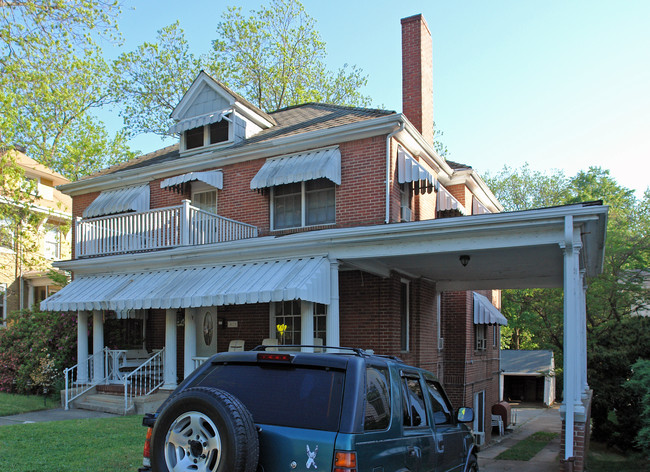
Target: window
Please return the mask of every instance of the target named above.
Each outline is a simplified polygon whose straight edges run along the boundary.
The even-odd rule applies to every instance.
[[[281,344],[291,345],[292,344],[301,344],[301,300],[295,300],[291,301],[279,302],[275,303],[275,326],[285,324],[287,327],[280,340]]]
[[[476,324],[475,327],[475,336],[476,344],[475,349],[478,351],[482,351],[486,350],[487,342],[486,340],[487,336],[487,325],[483,324]]]
[[[57,260],[61,258],[61,254],[60,233],[58,227],[51,227],[47,229],[44,238],[44,254],[46,258],[53,260]]]
[[[229,137],[229,123],[227,119],[222,119],[222,120],[208,125],[190,129],[184,132],[185,149],[188,150],[228,141]]]
[[[302,314],[301,312],[302,304],[300,300],[292,300],[294,301],[277,302],[273,304],[273,329],[275,330],[277,325],[286,324],[287,327],[281,339],[277,332],[275,333],[282,344],[302,344],[301,334],[302,322]],[[320,338],[323,345],[327,345],[327,339],[326,335],[327,329],[327,305],[315,303],[313,305],[313,316],[314,338]]]
[[[388,428],[390,421],[391,406],[390,399],[390,392],[388,380],[388,372],[386,368],[368,366],[366,370],[366,386],[365,405],[364,428],[366,431],[371,430],[383,430]]]
[[[417,427],[427,425],[426,410],[423,393],[419,379],[407,377],[402,377],[403,409],[403,425],[409,427]]]
[[[453,424],[453,419],[452,408],[441,387],[437,382],[427,380],[427,389],[432,407],[433,413],[433,421],[435,425],[448,424]]]
[[[273,229],[282,229],[335,223],[335,184],[326,178],[277,186],[272,188],[271,200],[272,204],[272,223]]]
[[[2,247],[13,251],[14,247],[14,233],[12,225],[9,219],[0,219],[0,247]]]
[[[409,285],[408,281],[402,281],[400,285],[400,341],[401,351],[409,351]]]
[[[411,183],[400,184],[400,221],[404,222],[413,221],[412,214],[412,190]]]
[[[496,347],[500,345],[499,341],[500,335],[499,337],[500,328],[498,325],[494,325],[493,328],[493,347]]]
[[[217,214],[217,190],[209,190],[205,191],[196,192],[192,193],[192,205],[202,210],[212,213]]]

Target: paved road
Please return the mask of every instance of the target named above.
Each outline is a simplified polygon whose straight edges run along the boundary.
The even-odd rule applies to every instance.
[[[10,416],[0,417],[0,426],[15,424],[21,424],[41,422],[91,418],[113,417],[115,415],[107,413],[77,409],[65,410],[61,408],[26,413]]]
[[[549,408],[521,407],[517,409],[517,424],[512,431],[507,432],[501,439],[498,434],[489,446],[483,448],[479,454],[479,467],[481,472],[494,472],[517,471],[536,472],[555,471],[559,470],[559,463],[561,420],[557,407]],[[559,435],[529,461],[496,460],[496,456],[508,449],[521,440],[538,431],[555,432]]]

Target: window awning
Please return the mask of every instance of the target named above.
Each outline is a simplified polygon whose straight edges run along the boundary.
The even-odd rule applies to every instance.
[[[472,214],[475,215],[485,214],[489,214],[492,212],[484,205],[474,196],[473,198],[472,209]]]
[[[435,181],[433,175],[418,162],[409,154],[400,147],[398,150],[398,183],[400,184],[414,182],[424,182],[428,185],[434,185]]]
[[[259,303],[294,300],[302,300],[325,304],[330,304],[330,263],[324,256],[298,259],[278,260],[188,268],[182,268],[140,272],[86,276],[81,275],[65,287],[42,302],[41,309],[52,311],[102,310],[121,311],[154,308],[165,309]]]
[[[437,210],[439,211],[458,210],[462,215],[466,215],[466,211],[464,207],[456,198],[452,196],[450,192],[442,186],[438,186],[437,203]]]
[[[171,126],[168,131],[171,134],[179,134],[185,131],[217,122],[222,120],[228,114],[232,112],[231,108],[228,109],[189,118],[182,120]]]
[[[150,192],[148,183],[143,185],[126,187],[101,192],[99,196],[83,211],[82,216],[85,218],[89,218],[132,211],[138,212],[149,210],[150,200]]]
[[[223,189],[223,173],[219,170],[213,170],[215,171],[192,172],[168,178],[161,181],[160,186],[162,188],[170,187],[193,181],[200,181],[218,189]]]
[[[474,324],[488,324],[492,325],[496,324],[504,326],[508,324],[507,320],[496,307],[494,307],[490,301],[484,296],[473,291],[474,311]]]
[[[257,189],[323,178],[329,179],[337,185],[341,185],[341,156],[339,147],[282,156],[268,159],[251,181],[251,189]]]

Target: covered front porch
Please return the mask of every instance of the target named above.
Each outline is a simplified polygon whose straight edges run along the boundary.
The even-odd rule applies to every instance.
[[[565,459],[572,458],[581,440],[589,415],[589,389],[586,372],[585,280],[601,272],[607,219],[607,208],[599,204],[578,204],[568,206],[519,212],[481,215],[375,226],[344,228],[299,233],[278,237],[264,237],[189,248],[181,247],[162,252],[103,257],[101,273],[89,259],[60,262],[60,267],[74,271],[76,280],[42,304],[42,309],[82,311],[80,325],[92,316],[98,346],[102,346],[99,325],[105,310],[165,310],[163,388],[173,388],[178,381],[177,348],[179,325],[183,325],[183,370],[186,376],[202,356],[197,343],[209,325],[204,314],[211,312],[213,331],[238,329],[225,314],[237,305],[240,317],[250,307],[264,306],[269,311],[268,324],[254,327],[260,341],[272,337],[275,331],[270,314],[274,303],[300,300],[302,345],[315,338],[313,326],[315,306],[325,306],[326,345],[339,346],[342,321],[348,326],[353,313],[342,319],[339,292],[341,275],[349,271],[358,271],[381,279],[402,278],[434,287],[436,292],[539,287],[563,287],[565,295],[564,398],[562,413],[568,434],[565,440]],[[399,343],[395,346],[379,345],[379,353],[401,355]],[[407,360],[421,362],[428,354],[424,352]],[[356,339],[346,331],[344,339]],[[85,358],[81,344],[79,359]]]

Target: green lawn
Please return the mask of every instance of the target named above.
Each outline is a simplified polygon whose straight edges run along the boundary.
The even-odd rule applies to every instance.
[[[135,415],[123,417],[62,421],[0,426],[0,470],[18,472],[135,472],[142,464],[142,453],[146,431],[142,425],[142,415]]]
[[[589,472],[609,472],[613,471],[620,472],[630,472],[649,471],[650,467],[647,460],[641,454],[627,453],[623,455],[607,448],[604,444],[598,443],[591,441],[588,455],[587,464]]]
[[[60,403],[59,397],[48,397],[45,405],[43,397],[44,396],[11,394],[0,392],[0,416],[8,416],[10,415],[59,407]]]
[[[511,460],[528,461],[538,453],[552,440],[558,436],[558,433],[544,432],[537,432],[516,443],[514,446],[498,455],[495,459],[504,460]]]

